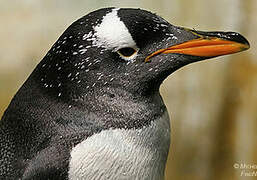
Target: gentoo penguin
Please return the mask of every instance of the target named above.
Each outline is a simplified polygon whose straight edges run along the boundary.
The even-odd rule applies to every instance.
[[[178,69],[190,63],[221,55],[233,53],[249,49],[249,43],[243,36],[234,32],[203,32],[175,26],[170,24],[162,18],[148,11],[137,9],[104,8],[93,12],[77,20],[65,31],[51,48],[16,94],[4,114],[0,123],[0,179],[71,180],[163,180],[165,167],[170,143],[170,127],[168,114],[159,92],[159,87],[165,78]]]

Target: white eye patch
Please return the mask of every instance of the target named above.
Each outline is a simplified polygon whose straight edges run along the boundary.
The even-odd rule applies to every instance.
[[[132,37],[124,23],[122,22],[118,16],[118,10],[120,9],[113,9],[111,13],[106,14],[103,18],[101,24],[98,25],[94,27],[95,34],[94,35],[95,38],[92,45],[96,45],[98,47],[103,47],[110,50],[115,51],[117,51],[122,48],[127,47],[131,47],[135,49],[138,49],[135,42]]]

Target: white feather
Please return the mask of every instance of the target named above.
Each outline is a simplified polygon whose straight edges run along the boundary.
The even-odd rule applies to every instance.
[[[95,35],[94,33],[95,38],[92,44],[98,47],[103,47],[107,49],[112,49],[110,50],[116,51],[121,48],[128,47],[134,47],[136,50],[137,48],[136,44],[128,30],[124,23],[122,22],[118,16],[118,10],[120,9],[113,9],[111,13],[106,14],[103,18],[101,24],[98,25],[94,27]]]
[[[165,165],[169,147],[170,135],[169,118],[167,112],[160,118],[152,122],[150,126],[139,129],[132,129],[128,130],[122,129],[115,129],[105,130],[86,139],[72,149],[71,154],[71,158],[69,166],[69,179],[72,180],[88,179],[93,180],[104,180],[108,179],[113,180],[163,180],[164,176]]]

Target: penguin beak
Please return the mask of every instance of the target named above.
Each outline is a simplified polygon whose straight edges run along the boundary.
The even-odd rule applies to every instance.
[[[189,40],[185,42],[171,46],[165,49],[161,49],[149,55],[145,60],[145,62],[149,61],[150,58],[159,54],[169,54],[171,53],[188,55],[201,57],[205,59],[218,56],[236,53],[242,51],[246,50],[250,48],[249,42],[243,36],[238,33],[232,32],[208,32],[198,31],[187,29],[183,29],[188,32],[191,33],[197,37],[196,39]]]

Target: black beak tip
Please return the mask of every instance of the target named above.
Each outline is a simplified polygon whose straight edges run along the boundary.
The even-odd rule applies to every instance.
[[[232,41],[247,45],[248,46],[250,47],[250,45],[248,41],[245,37],[238,33],[234,32],[227,32],[223,33],[222,37],[220,37],[231,41]]]

